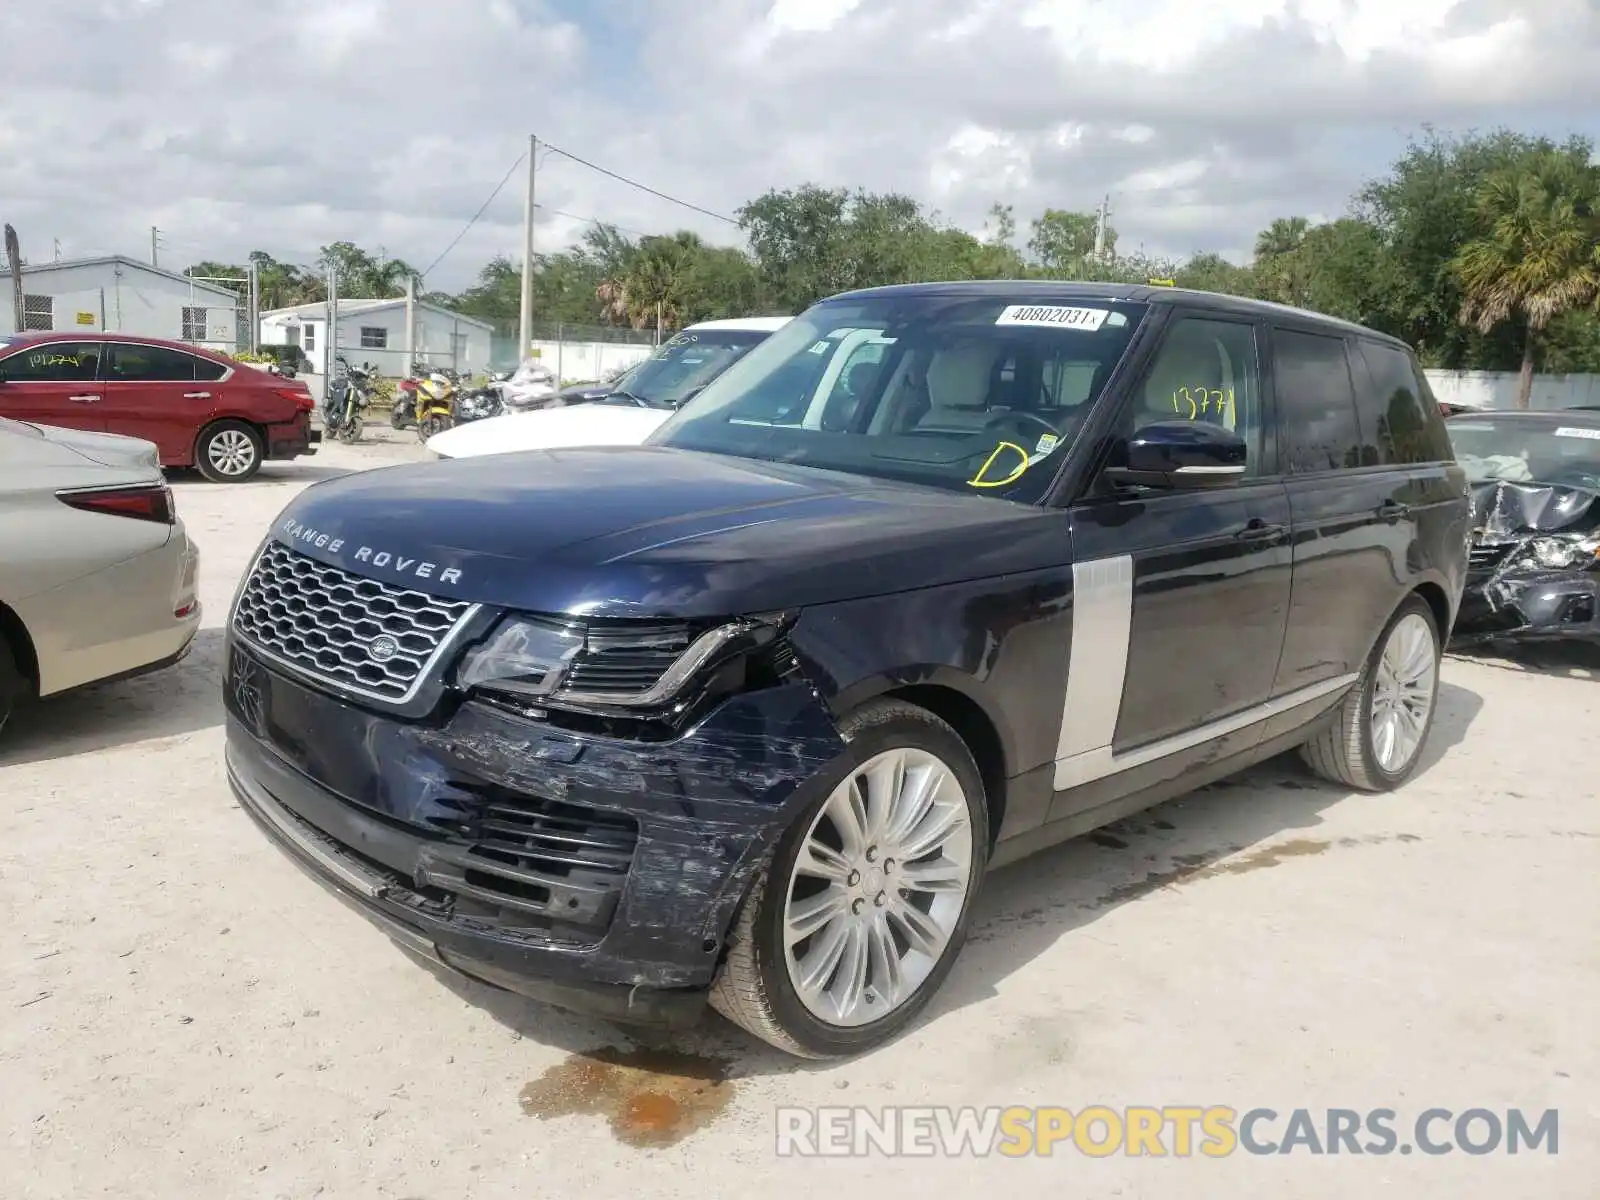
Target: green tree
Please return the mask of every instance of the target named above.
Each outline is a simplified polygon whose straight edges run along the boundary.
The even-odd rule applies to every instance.
[[[1483,233],[1462,247],[1451,263],[1462,292],[1460,321],[1486,334],[1509,321],[1523,328],[1517,407],[1528,408],[1535,365],[1537,339],[1555,316],[1592,304],[1600,293],[1600,223],[1600,170],[1590,163],[1587,151],[1540,149],[1486,177],[1476,199]]]
[[[1096,232],[1099,218],[1094,213],[1048,209],[1032,222],[1028,250],[1048,276],[1081,279],[1094,277]],[[1112,258],[1115,254],[1117,231],[1108,224],[1105,229],[1104,246],[1105,255]]]
[[[1174,271],[1173,278],[1177,287],[1238,296],[1250,296],[1255,294],[1255,278],[1250,268],[1240,266],[1213,252],[1202,252],[1194,255]]]

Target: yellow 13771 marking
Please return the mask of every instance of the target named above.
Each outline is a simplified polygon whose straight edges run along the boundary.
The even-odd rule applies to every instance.
[[[1234,411],[1234,389],[1183,387],[1174,391],[1172,398],[1174,412],[1191,421],[1209,415],[1214,417],[1231,419]]]

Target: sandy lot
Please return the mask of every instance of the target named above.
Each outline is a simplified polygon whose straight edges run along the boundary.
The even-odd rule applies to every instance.
[[[1599,672],[1548,654],[1529,663],[1449,661],[1425,772],[1394,797],[1349,796],[1282,760],[992,877],[971,943],[923,1025],[867,1061],[816,1069],[765,1051],[717,1020],[673,1043],[647,1041],[430,974],[293,868],[235,807],[221,773],[220,623],[244,562],[271,518],[302,485],[337,472],[415,457],[415,442],[384,445],[328,448],[312,462],[273,467],[243,489],[179,482],[179,508],[202,549],[207,625],[191,658],[170,673],[56,700],[19,719],[0,751],[0,1197],[253,1197],[749,1196],[866,1187],[927,1197],[991,1194],[1091,1197],[1345,1197],[1372,1190],[1403,1197],[1594,1198],[1600,1173],[1600,919]],[[1427,1108],[1560,1109],[1559,1154],[1420,1156],[1086,1157],[1064,1146],[1051,1158],[802,1160],[774,1155],[778,1105],[1224,1105],[1244,1109],[1395,1108],[1401,1130]]]

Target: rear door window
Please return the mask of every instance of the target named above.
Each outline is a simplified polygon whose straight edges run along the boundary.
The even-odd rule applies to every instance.
[[[1449,438],[1437,406],[1426,393],[1413,357],[1397,347],[1364,340],[1357,344],[1368,375],[1368,386],[1358,390],[1358,409],[1364,434],[1377,442],[1380,458],[1383,463],[1406,464],[1447,461],[1453,456]]]
[[[1275,388],[1279,418],[1279,456],[1284,474],[1306,474],[1368,465],[1377,461],[1377,447],[1364,444],[1344,338],[1276,328],[1272,332]]]
[[[131,343],[111,343],[108,347],[107,359],[108,363],[107,380],[117,382],[195,381],[197,361],[192,355],[164,347]]]

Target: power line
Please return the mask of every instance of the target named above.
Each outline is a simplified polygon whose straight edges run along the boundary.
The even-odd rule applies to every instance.
[[[425,278],[456,247],[494,201],[514,173],[527,157],[525,153],[520,155],[507,171],[498,185],[473,216],[451,242],[421,274]]]
[[[739,222],[735,219],[665,193],[614,172],[547,143],[540,143],[550,151],[608,177],[669,202],[724,222],[737,226]]]

